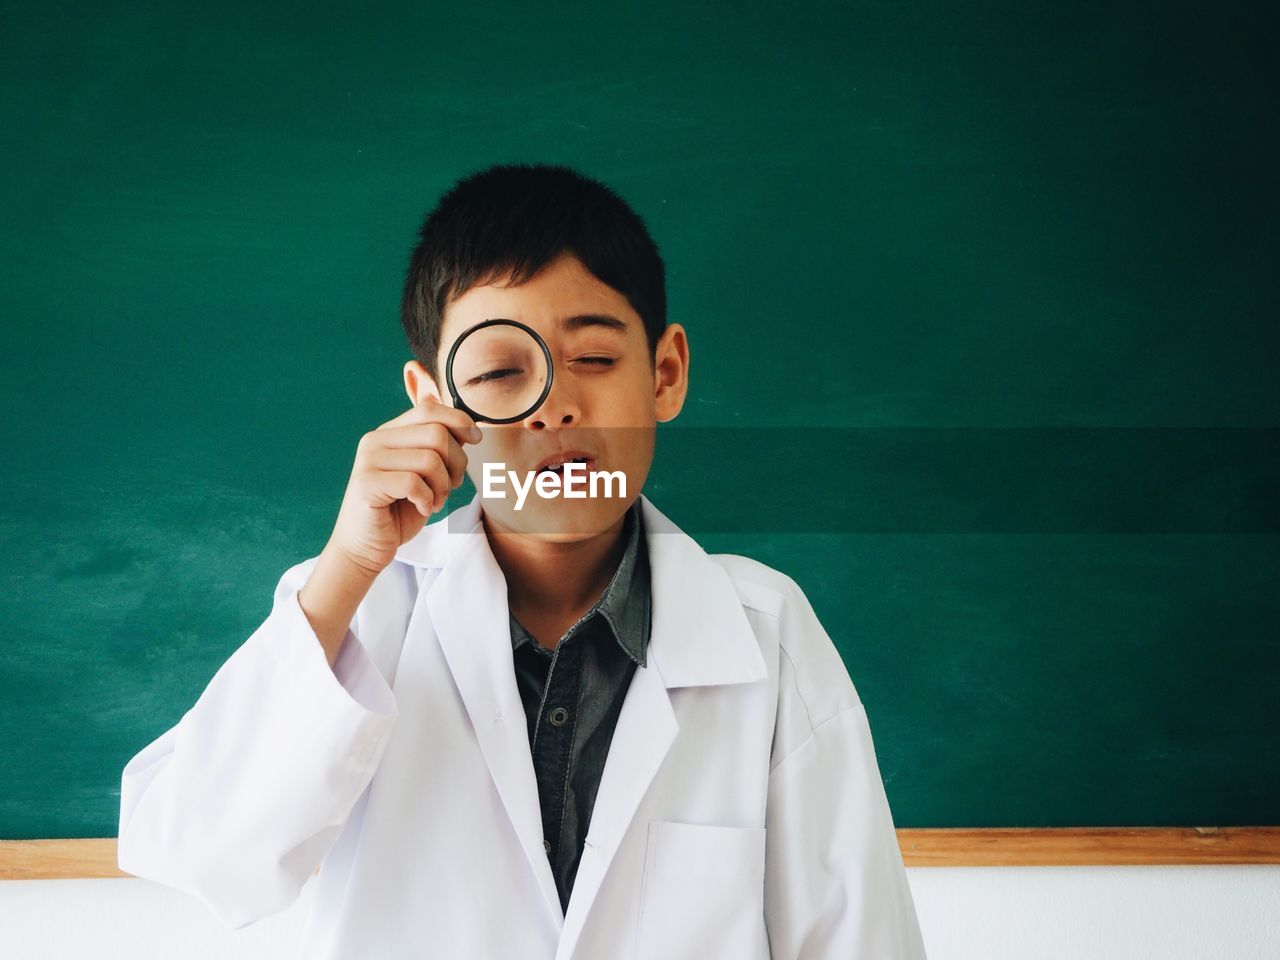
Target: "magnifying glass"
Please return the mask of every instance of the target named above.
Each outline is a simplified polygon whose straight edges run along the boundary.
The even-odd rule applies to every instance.
[[[454,342],[448,354],[445,367],[446,382],[454,405],[468,413],[474,420],[498,424],[512,423],[524,419],[541,406],[551,388],[553,373],[552,357],[548,346],[534,330],[518,321],[498,318],[485,320],[470,327]]]

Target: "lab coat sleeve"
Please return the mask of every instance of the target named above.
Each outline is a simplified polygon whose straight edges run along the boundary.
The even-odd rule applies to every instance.
[[[202,900],[223,924],[234,930],[288,907],[336,841],[349,813],[371,780],[389,740],[397,711],[392,691],[350,627],[332,669],[297,597],[318,557],[289,568],[276,586],[271,614],[217,671],[194,705],[172,727],[133,756],[122,772],[118,859],[121,870],[188,893]]]
[[[876,758],[865,708],[858,702],[818,724],[807,739],[776,765],[769,776],[766,840],[766,922],[773,960],[923,960],[925,953],[914,905]]]

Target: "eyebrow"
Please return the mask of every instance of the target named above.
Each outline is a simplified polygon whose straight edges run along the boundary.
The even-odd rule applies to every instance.
[[[567,330],[575,330],[593,326],[601,326],[619,332],[625,333],[627,329],[626,322],[614,316],[605,314],[588,313],[570,316],[562,319],[560,324]]]

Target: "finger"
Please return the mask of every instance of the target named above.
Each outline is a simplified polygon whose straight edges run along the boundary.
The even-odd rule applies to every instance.
[[[436,450],[417,448],[390,448],[377,451],[370,457],[370,465],[376,470],[391,473],[407,471],[422,477],[430,489],[436,504],[442,503],[448,496],[452,488],[451,479],[444,461]]]
[[[456,488],[460,485],[465,474],[468,458],[463,448],[452,434],[446,430],[430,430],[431,424],[422,424],[387,432],[393,441],[387,448],[398,448],[402,442],[420,436],[424,439],[422,446],[428,446],[440,454],[448,474],[451,489]],[[421,426],[425,432],[415,435],[414,426]],[[443,425],[436,424],[437,429]]]
[[[429,486],[418,474],[408,471],[379,474],[383,495],[391,498],[391,502],[402,499],[412,502],[424,517],[429,517],[436,501]]]
[[[468,456],[462,448],[451,436],[448,455],[446,459],[446,464],[453,489],[460,486],[466,474],[466,469],[468,462]]]
[[[417,423],[370,432],[369,436],[370,449],[409,448],[428,448],[436,450],[447,463],[451,481],[455,487],[461,483],[469,460],[457,437],[442,423]]]
[[[392,428],[413,423],[438,422],[445,424],[457,438],[459,443],[476,442],[483,438],[474,419],[464,411],[441,403],[427,396],[420,402],[390,421],[380,426],[379,429]]]

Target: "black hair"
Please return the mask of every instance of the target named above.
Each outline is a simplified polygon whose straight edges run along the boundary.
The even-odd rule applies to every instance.
[[[401,321],[412,353],[439,385],[439,338],[447,305],[472,287],[502,280],[518,285],[532,278],[541,268],[565,252],[573,253],[594,276],[624,296],[643,321],[651,357],[667,324],[664,262],[641,217],[615,192],[602,183],[565,166],[545,164],[497,164],[458,180],[425,218],[410,258],[401,304]]]

